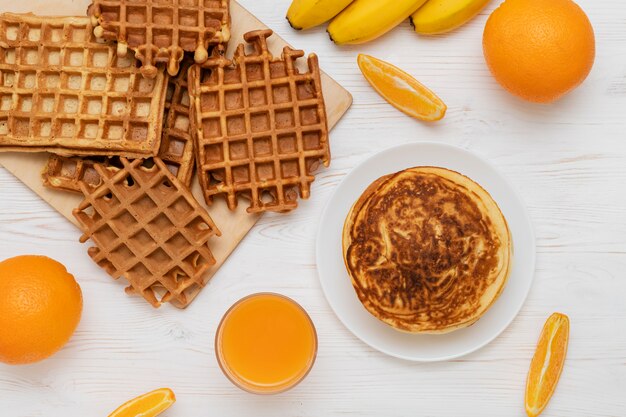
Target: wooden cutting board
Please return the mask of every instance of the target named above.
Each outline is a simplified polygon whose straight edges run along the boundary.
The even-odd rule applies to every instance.
[[[71,212],[82,199],[81,195],[48,189],[42,185],[41,172],[48,156],[42,153],[0,153],[0,164],[25,184],[71,222],[77,224]],[[216,199],[215,203],[206,208],[222,232],[222,237],[214,239],[210,244],[217,261],[217,263],[206,276],[206,281],[212,277],[256,222],[260,216],[246,214],[247,203],[243,201],[235,212],[229,211],[223,199]],[[60,1],[39,0],[19,2],[0,0],[1,12],[16,12],[20,13],[31,12],[42,15],[84,15],[90,0]],[[352,104],[352,95],[326,74],[322,72],[322,81],[329,126],[332,129]],[[232,25],[232,36],[229,46],[228,56],[232,56],[232,52],[238,43],[243,42],[243,34],[249,31],[268,27],[235,1],[231,1]],[[287,43],[275,34],[269,40],[270,49],[277,57]],[[197,200],[204,205],[204,201],[196,178],[194,178],[192,190]],[[314,194],[311,198],[316,199]]]

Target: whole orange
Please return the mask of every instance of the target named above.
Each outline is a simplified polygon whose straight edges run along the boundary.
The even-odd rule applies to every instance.
[[[485,27],[483,37],[483,50],[487,65],[498,82],[511,93],[529,101],[545,103],[555,101],[582,83],[591,71],[595,56],[595,42],[594,31],[588,18],[582,9],[571,0],[506,0],[490,16]]]
[[[3,260],[0,264],[0,362],[11,364],[24,364],[38,361],[50,356],[67,343],[79,323],[82,310],[82,294],[79,286],[73,277],[62,264],[45,256],[25,255]]]

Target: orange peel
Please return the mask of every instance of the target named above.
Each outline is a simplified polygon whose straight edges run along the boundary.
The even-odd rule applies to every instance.
[[[442,119],[445,115],[448,106],[433,92],[403,70],[391,64],[368,55],[359,54],[357,61],[360,69],[366,79],[382,97],[399,110],[410,116],[423,121],[436,121]]]

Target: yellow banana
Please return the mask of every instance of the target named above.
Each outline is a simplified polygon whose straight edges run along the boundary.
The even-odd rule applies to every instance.
[[[473,18],[488,4],[490,0],[429,0],[411,16],[411,22],[414,27],[416,32],[422,34],[436,34],[450,31],[466,23]]]
[[[287,13],[287,19],[292,27],[297,30],[306,29],[319,25],[333,18],[349,5],[354,0],[293,0],[291,5]]]
[[[421,6],[425,3],[426,0],[355,0],[330,22],[328,32],[332,40],[337,44],[358,44],[372,40],[382,35],[406,19]]]

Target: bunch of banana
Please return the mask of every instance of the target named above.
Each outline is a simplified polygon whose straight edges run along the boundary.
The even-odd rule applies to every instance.
[[[490,0],[293,0],[286,17],[293,28],[298,29],[307,29],[321,24],[332,19],[328,27],[328,32],[332,40],[337,44],[358,44],[370,41],[382,35],[396,26],[409,16],[416,32],[422,34],[436,34],[450,31],[464,24],[473,18],[488,4]]]
[[[427,1],[425,0],[293,0],[286,17],[293,28],[298,29],[307,29],[321,24],[333,18],[328,28],[331,39],[338,44],[355,44],[362,43],[375,39],[393,28],[406,19]]]
[[[354,0],[293,0],[286,17],[292,27],[298,30],[308,29],[320,25],[333,18],[349,5]]]
[[[426,35],[444,33],[452,30],[466,23],[473,18],[488,4],[490,0],[429,0],[411,16],[411,22],[417,33]]]
[[[427,0],[355,0],[332,20],[328,28],[328,32],[332,40],[337,44],[360,44],[377,38],[392,29],[406,19],[424,4]]]

